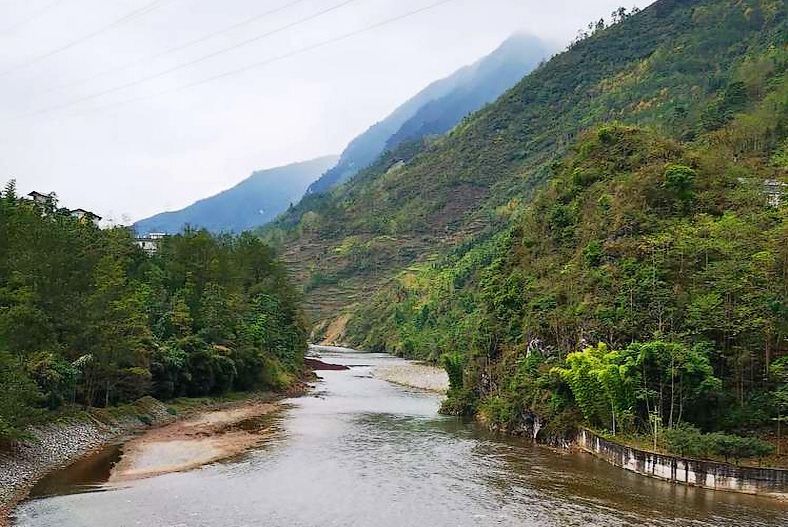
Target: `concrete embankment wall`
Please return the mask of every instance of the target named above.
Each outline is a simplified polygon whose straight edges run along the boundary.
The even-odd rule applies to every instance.
[[[168,412],[165,405],[153,398],[147,397],[112,414],[98,411],[33,428],[29,432],[32,438],[17,445],[10,452],[0,452],[0,526],[4,525],[4,516],[17,500],[23,498],[32,486],[41,478],[51,472],[74,462],[83,456],[123,436],[147,427],[160,425],[175,420]]]
[[[587,430],[581,430],[575,442],[582,449],[616,466],[644,475],[677,483],[713,489],[765,495],[788,499],[788,470],[772,468],[742,467],[722,463],[689,459],[643,451],[606,440]]]

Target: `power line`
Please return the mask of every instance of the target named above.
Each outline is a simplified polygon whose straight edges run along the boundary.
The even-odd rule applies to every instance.
[[[54,0],[41,8],[22,20],[0,31],[0,35],[5,35],[13,32],[35,20],[60,4],[64,0]]]
[[[345,0],[340,3],[303,18],[279,27],[262,34],[192,60],[169,68],[154,74],[84,96],[62,104],[33,112],[27,115],[35,115],[64,109],[86,101],[142,84],[182,69],[251,44],[291,28],[313,20],[359,0]]]
[[[92,111],[99,111],[169,94],[175,93],[221,79],[239,74],[302,54],[345,40],[433,9],[456,0],[441,0],[428,5],[379,22],[351,32],[329,39],[262,61],[244,67],[229,71],[171,89],[162,91],[147,95],[124,100],[95,108]]]
[[[93,32],[78,38],[68,43],[46,53],[39,55],[0,73],[0,77],[3,77],[18,70],[26,68],[65,51],[85,42],[110,30],[128,21],[151,12],[162,5],[172,1],[173,0],[154,0],[144,6],[127,13],[109,24]]]
[[[263,19],[306,1],[307,0],[294,0],[284,5],[258,14],[226,27],[190,41],[172,47],[152,55],[139,58],[127,63],[101,71],[83,79],[58,86],[52,87],[40,93],[47,93],[81,85],[92,80],[120,71],[130,68],[139,64],[152,61],[172,53],[178,52],[216,37],[230,32]]]

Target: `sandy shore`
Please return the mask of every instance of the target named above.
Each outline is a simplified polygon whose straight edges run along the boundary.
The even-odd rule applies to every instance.
[[[64,418],[27,430],[32,439],[19,443],[13,450],[0,452],[0,527],[8,526],[8,515],[13,507],[26,496],[35,483],[48,474],[66,466],[118,439],[151,427],[164,425],[176,419],[167,410],[167,406],[151,397],[145,397],[132,404],[110,410],[94,409],[69,418]]]
[[[111,473],[110,482],[124,481],[191,469],[239,454],[261,443],[274,433],[266,424],[261,422],[261,418],[271,414],[281,408],[278,403],[251,400],[239,403],[232,407],[201,412],[194,416],[163,427],[151,430],[125,444],[123,456]]]
[[[376,368],[372,371],[374,376],[396,384],[402,385],[438,393],[446,393],[449,386],[448,377],[445,371],[441,368],[426,364],[410,361],[403,361],[395,364],[384,365]]]

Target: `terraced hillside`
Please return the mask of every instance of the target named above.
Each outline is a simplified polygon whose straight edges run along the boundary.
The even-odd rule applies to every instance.
[[[316,323],[347,313],[400,271],[412,265],[427,262],[452,248],[499,230],[509,223],[509,210],[529,201],[534,190],[550,177],[552,164],[563,155],[583,132],[605,122],[616,121],[649,128],[676,140],[690,141],[723,126],[785,72],[785,5],[778,0],[660,0],[643,11],[621,17],[615,24],[595,32],[538,68],[493,104],[470,117],[443,138],[403,145],[344,185],[323,196],[309,196],[266,230],[267,237],[280,243],[302,282]]]

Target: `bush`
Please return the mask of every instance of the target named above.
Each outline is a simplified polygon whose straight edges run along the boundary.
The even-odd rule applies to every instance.
[[[692,192],[694,183],[696,176],[696,171],[686,165],[672,164],[667,166],[664,175],[665,181],[664,183],[665,187],[674,193],[678,199],[684,202],[689,201],[692,197]]]
[[[481,416],[483,421],[489,425],[506,429],[511,424],[514,419],[514,409],[511,402],[499,396],[491,396],[483,401],[479,406],[478,412]]]
[[[455,390],[461,390],[463,387],[463,373],[464,369],[463,360],[463,356],[459,353],[444,354],[441,358],[441,363],[447,373],[449,380],[450,389]]]
[[[760,459],[773,453],[774,447],[769,443],[753,437],[744,437],[718,432],[703,434],[697,427],[684,423],[664,431],[664,438],[667,448],[670,452],[684,456],[697,457],[719,456],[724,458],[726,462],[733,458],[737,464],[741,459],[752,458]]]
[[[0,396],[0,441],[13,441],[23,437],[26,426],[34,421],[41,412],[36,408],[40,395],[34,382],[27,376],[22,368],[10,354],[0,351],[0,386],[2,386],[2,396]]]
[[[467,416],[469,417],[475,415],[478,399],[474,391],[462,388],[453,388],[448,391],[446,399],[441,404],[440,413],[446,415]]]
[[[709,450],[714,454],[721,456],[727,461],[732,458],[737,465],[741,459],[750,458],[762,458],[772,453],[774,449],[772,445],[756,438],[744,437],[716,432],[706,436]]]
[[[697,427],[685,423],[681,423],[673,428],[669,428],[664,431],[664,439],[668,450],[673,453],[676,453],[682,456],[699,457],[707,456],[709,444],[705,436]]]

